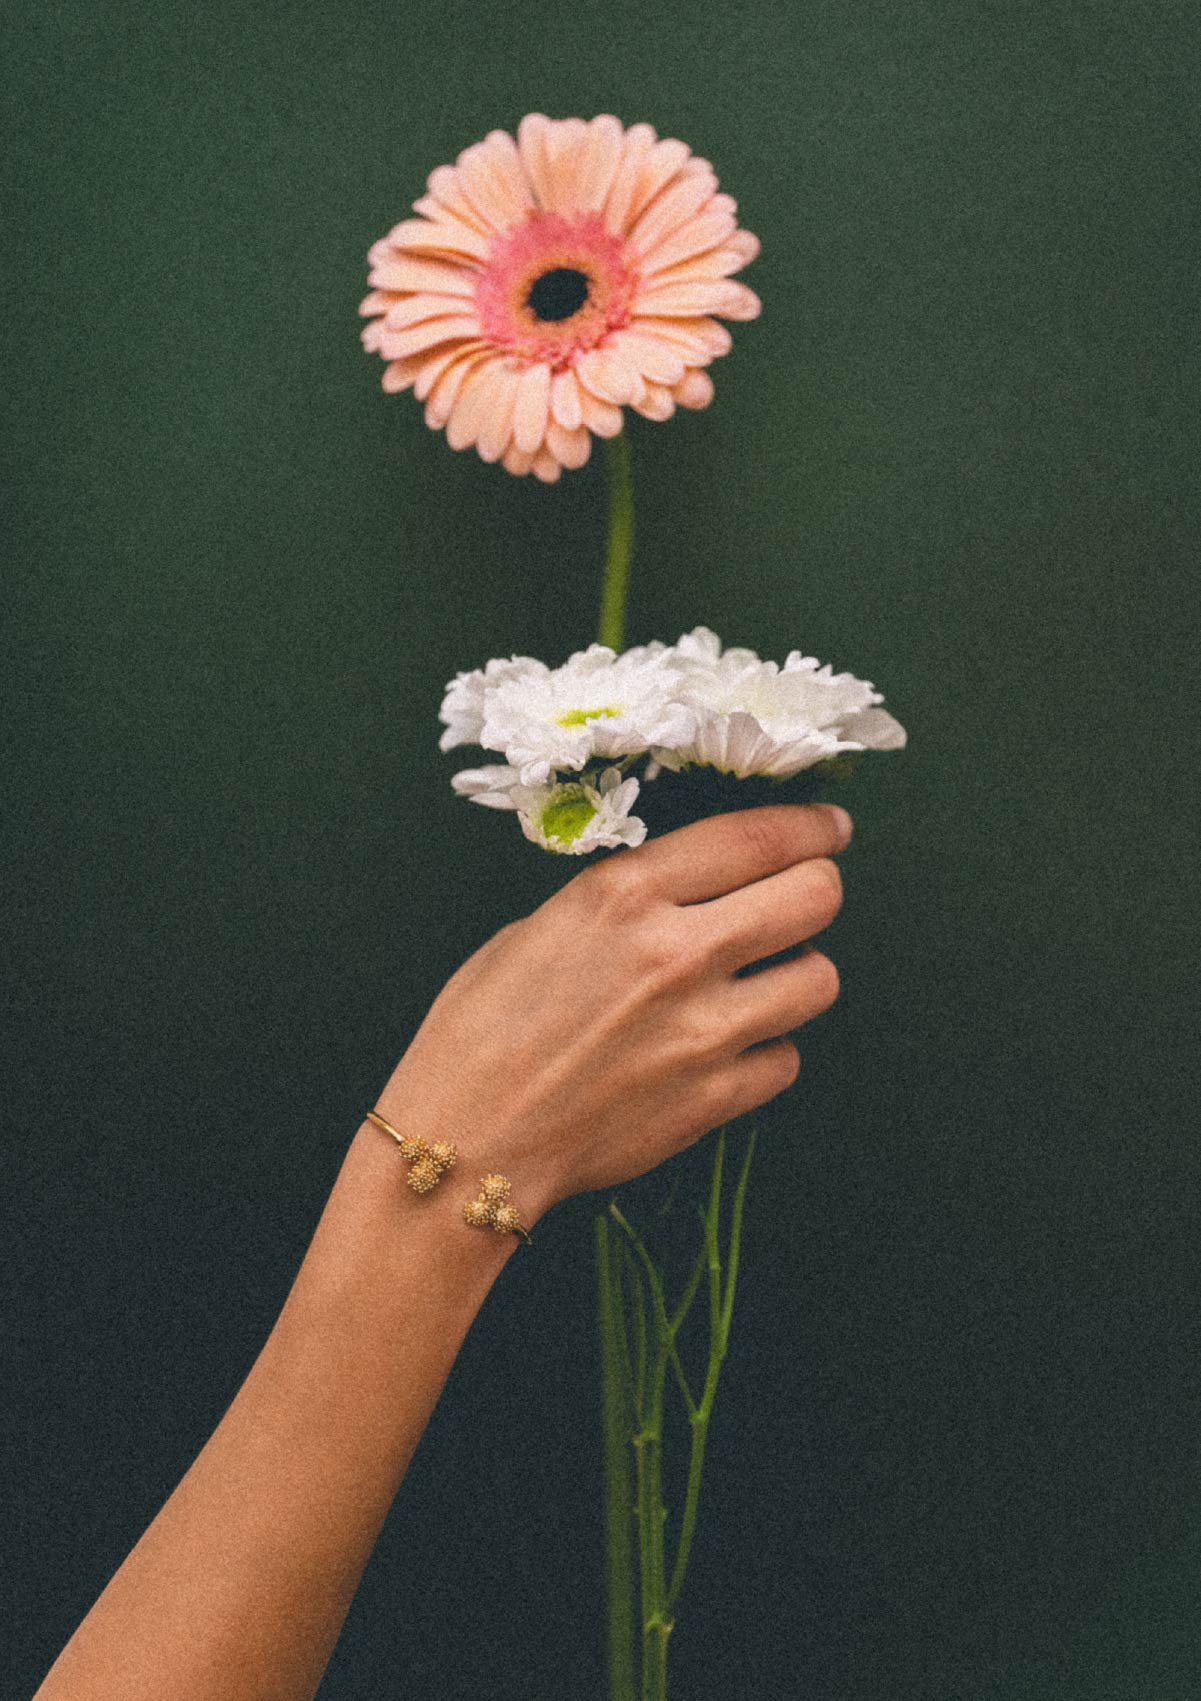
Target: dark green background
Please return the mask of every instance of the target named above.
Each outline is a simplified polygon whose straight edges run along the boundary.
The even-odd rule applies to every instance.
[[[1198,1270],[1201,1194],[1190,1017],[1195,882],[1198,211],[1198,14],[1186,3],[792,3],[498,7],[461,0],[182,8],[66,0],[15,11],[8,71],[5,686],[9,1018],[6,1025],[6,1680],[27,1695],[220,1417],[276,1316],[350,1137],[442,981],[472,947],[551,888],[553,872],[506,820],[455,801],[435,745],[441,686],[456,670],[514,650],[557,660],[593,635],[604,493],[600,462],[549,490],[449,450],[357,345],[366,250],[459,149],[531,109],[648,120],[711,159],[764,252],[746,275],[765,305],[718,366],[711,410],[632,430],[640,526],[630,636],[672,638],[698,621],[776,658],[795,646],[876,681],[911,735],[905,754],[867,761],[842,794],[857,816],[844,911],[827,938],[845,979],[841,1003],[803,1035],[802,1081],[767,1120],[751,1191],[734,1342],[718,1406],[698,1543],[672,1652],[675,1695],[817,1701],[1172,1701],[1201,1694]],[[470,1335],[367,1573],[321,1693],[336,1701],[391,1695],[600,1699],[603,1649],[591,1222],[595,1199],[563,1205],[508,1267]],[[678,1160],[699,1187],[709,1146]]]

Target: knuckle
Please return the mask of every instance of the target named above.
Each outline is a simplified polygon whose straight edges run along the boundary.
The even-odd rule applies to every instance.
[[[687,984],[699,978],[708,966],[710,955],[709,943],[693,928],[670,928],[665,926],[657,930],[654,936],[660,974],[669,984]]]
[[[624,916],[641,907],[646,895],[646,882],[640,864],[626,852],[620,852],[587,870],[578,879],[582,889],[581,895],[590,903],[601,906],[610,917]]]
[[[729,1048],[731,1043],[729,1025],[711,1012],[699,1010],[691,1013],[685,1024],[685,1048],[691,1060],[705,1063],[719,1059]]]
[[[654,985],[669,989],[685,981],[692,967],[691,954],[687,941],[683,939],[661,918],[650,918],[643,916],[636,935],[636,961],[645,980]]]
[[[669,906],[643,903],[638,913],[636,935],[638,958],[643,974],[652,984],[665,992],[680,991],[703,979],[710,968],[713,955],[713,941],[705,929]]]

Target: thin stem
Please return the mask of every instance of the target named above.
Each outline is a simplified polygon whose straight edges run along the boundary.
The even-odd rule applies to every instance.
[[[662,1424],[664,1387],[669,1343],[661,1341],[655,1360],[650,1396],[650,1412],[646,1426],[646,1520],[642,1532],[644,1547],[648,1550],[646,1571],[649,1587],[643,1598],[644,1652],[643,1701],[666,1701],[666,1640],[671,1628],[665,1614],[665,1593],[664,1526],[667,1512],[662,1500]]]
[[[645,1310],[640,1273],[634,1255],[624,1240],[621,1245],[633,1307],[635,1348],[633,1389],[633,1428],[641,1429],[646,1389],[647,1351],[647,1334]],[[619,1283],[618,1292],[620,1298],[621,1289]]]
[[[666,1592],[665,1615],[671,1615],[678,1600],[694,1535],[707,1436],[722,1365],[726,1355],[740,1252],[743,1210],[757,1131],[752,1130],[736,1188],[728,1253],[728,1271],[724,1294],[722,1290],[718,1232],[722,1168],[724,1156],[724,1129],[718,1141],[708,1212],[702,1213],[705,1224],[705,1253],[710,1273],[710,1356],[703,1394],[696,1410],[691,1412],[692,1438],[687,1485],[678,1546],[670,1584]]]
[[[633,1441],[637,1467],[643,1662],[642,1701],[666,1701],[666,1645],[672,1626],[664,1611],[666,1587],[664,1541],[666,1510],[662,1495],[663,1416],[666,1369],[671,1361],[691,1411],[694,1405],[675,1350],[674,1331],[666,1313],[661,1276],[644,1243],[613,1200],[609,1210],[628,1238],[623,1245],[632,1286],[642,1296],[638,1260],[644,1265],[652,1304],[654,1348],[644,1400],[640,1400],[640,1424]]]
[[[692,1301],[703,1265],[700,1260],[681,1304],[671,1319],[667,1315],[661,1277],[643,1241],[621,1212],[614,1201],[610,1205],[610,1212],[622,1228],[645,1265],[650,1283],[656,1326],[667,1353],[690,1416],[696,1408],[676,1346],[676,1336]],[[634,1255],[625,1247],[627,1257],[632,1260]]]
[[[671,1320],[673,1334],[677,1333],[690,1309],[707,1263],[707,1247],[702,1245],[680,1302]]]
[[[636,1428],[639,1421],[640,1394],[637,1387],[626,1326],[624,1299],[619,1261],[614,1250],[610,1247],[610,1304],[617,1358],[626,1399],[628,1428]],[[621,1250],[623,1258],[626,1250],[622,1242]]]
[[[728,1257],[728,1272],[722,1307],[722,1335],[721,1346],[723,1360],[727,1347],[739,1264],[743,1211],[751,1163],[757,1137],[757,1130],[751,1129],[741,1171],[735,1194]]]
[[[628,594],[634,530],[634,514],[628,439],[624,430],[606,442],[606,458],[609,481],[608,533],[599,625],[599,642],[619,652],[623,645],[626,603]]]
[[[622,1385],[623,1367],[616,1323],[621,1297],[614,1280],[617,1273],[610,1258],[608,1223],[602,1214],[595,1219],[598,1266],[598,1287],[602,1380],[602,1425],[605,1489],[606,1569],[610,1701],[635,1701],[634,1617],[629,1475],[626,1451],[627,1429]]]

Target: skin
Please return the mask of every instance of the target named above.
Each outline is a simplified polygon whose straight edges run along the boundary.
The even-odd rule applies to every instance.
[[[843,894],[834,856],[850,838],[849,816],[827,805],[754,809],[701,822],[591,865],[531,915],[498,932],[448,981],[374,1107],[401,1132],[455,1143],[459,1158],[430,1195],[413,1194],[393,1140],[367,1120],[357,1130],[285,1306],[247,1379],[209,1441],[72,1637],[35,1696],[47,1701],[304,1701],[315,1694],[379,1530],[469,1327],[520,1238],[464,1224],[461,1210],[486,1172],[505,1174],[527,1229],[562,1199],[638,1177],[721,1124],[762,1104],[794,1082],[800,1057],[785,1035],[828,1008],[839,992],[835,966],[815,949],[749,976],[736,971],[810,939],[834,920]]]

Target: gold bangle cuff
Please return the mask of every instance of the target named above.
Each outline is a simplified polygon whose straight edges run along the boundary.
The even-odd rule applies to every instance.
[[[407,1180],[409,1187],[420,1195],[431,1191],[457,1159],[456,1147],[447,1142],[427,1143],[417,1136],[403,1135],[375,1110],[366,1112],[367,1117],[396,1142],[402,1155],[411,1165]],[[464,1205],[463,1218],[470,1226],[491,1227],[499,1231],[518,1233],[527,1245],[534,1244],[510,1199],[511,1184],[507,1178],[493,1173],[481,1178],[479,1197]]]

